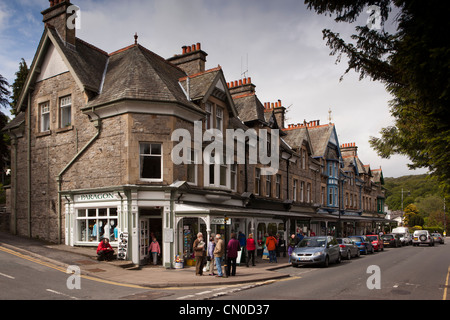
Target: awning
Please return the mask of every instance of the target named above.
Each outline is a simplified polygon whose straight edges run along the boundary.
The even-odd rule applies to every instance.
[[[241,207],[229,206],[225,206],[206,204],[186,204],[174,204],[174,212],[176,216],[180,216],[202,214],[214,215],[223,216],[238,216],[261,217],[266,217],[281,218],[285,217],[290,218],[311,218],[311,215],[306,214],[297,212],[284,211],[266,210],[256,209]]]

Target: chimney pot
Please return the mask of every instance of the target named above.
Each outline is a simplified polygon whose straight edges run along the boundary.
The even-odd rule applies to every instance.
[[[196,51],[196,45],[194,44],[192,44],[191,48],[192,46],[192,50],[190,51]]]
[[[182,49],[182,54],[186,54],[187,50],[187,46],[183,46]]]
[[[246,85],[247,83],[247,78],[244,78],[243,80],[243,84]]]
[[[243,83],[241,79],[239,81],[239,86],[242,86]]]
[[[197,43],[196,48],[199,52],[201,49],[201,44],[199,43]]]

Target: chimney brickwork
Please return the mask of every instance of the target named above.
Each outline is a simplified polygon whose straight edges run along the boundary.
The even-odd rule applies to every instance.
[[[65,42],[75,46],[76,33],[74,28],[71,29],[67,27],[67,22],[68,18],[73,14],[71,13],[67,13],[67,9],[72,5],[69,0],[50,0],[50,7],[40,13],[43,15],[43,22],[50,25],[54,27],[60,36]]]
[[[207,69],[205,68],[206,62],[207,53],[200,49],[202,44],[198,43],[190,46],[182,46],[182,54],[175,56],[166,60],[170,62],[185,71],[187,75],[191,75],[203,72]]]

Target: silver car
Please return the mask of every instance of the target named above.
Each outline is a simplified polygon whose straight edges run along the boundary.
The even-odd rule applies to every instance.
[[[336,238],[329,236],[318,236],[316,237],[306,237],[300,241],[298,245],[294,249],[291,255],[291,262],[294,267],[298,267],[299,265],[314,264],[321,264],[325,267],[328,267],[329,263],[332,262],[340,263],[341,259],[340,248]]]
[[[340,249],[341,257],[345,258],[349,260],[353,257],[360,257],[360,252],[359,247],[355,245],[355,243],[348,238],[337,238],[336,240],[338,241]]]
[[[434,246],[434,240],[433,238],[427,230],[415,230],[413,236],[413,244],[414,246],[418,246],[421,244],[426,244],[430,246]]]

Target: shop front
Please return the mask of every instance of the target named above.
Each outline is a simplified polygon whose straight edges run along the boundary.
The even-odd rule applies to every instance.
[[[171,191],[153,191],[123,188],[114,190],[90,190],[67,192],[62,196],[65,201],[65,244],[72,246],[83,246],[96,247],[103,238],[108,238],[112,246],[116,251],[118,259],[131,261],[137,265],[147,264],[149,260],[148,248],[153,237],[160,243],[161,253],[158,263],[170,267],[171,261],[170,249],[173,244],[173,230],[170,211]]]

